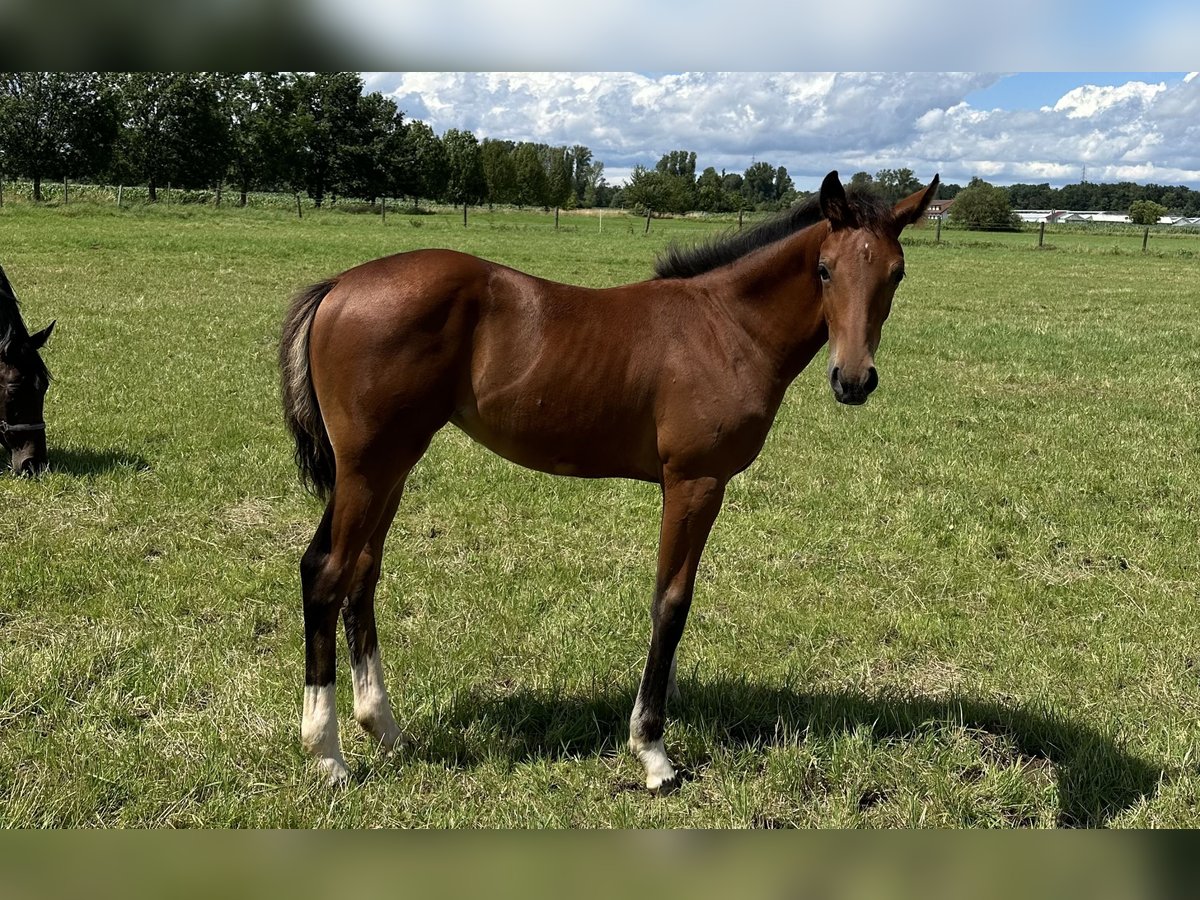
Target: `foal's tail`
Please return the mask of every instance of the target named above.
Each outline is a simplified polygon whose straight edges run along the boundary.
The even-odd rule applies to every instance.
[[[279,353],[284,416],[295,442],[295,458],[302,482],[318,497],[327,498],[332,490],[335,479],[335,459],[312,382],[309,355],[309,339],[312,322],[322,300],[337,283],[335,278],[310,286],[294,296],[285,317]]]

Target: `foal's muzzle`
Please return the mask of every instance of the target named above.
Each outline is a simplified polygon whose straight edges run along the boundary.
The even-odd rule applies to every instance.
[[[830,371],[829,376],[831,387],[837,401],[850,405],[862,405],[878,385],[878,375],[874,366],[869,368],[864,379],[857,381],[852,381],[844,377],[840,367],[835,366]]]

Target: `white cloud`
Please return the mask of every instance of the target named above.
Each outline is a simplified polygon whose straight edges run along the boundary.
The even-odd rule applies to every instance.
[[[973,91],[993,84],[1002,76],[974,73],[691,73],[660,75],[629,73],[419,73],[370,73],[367,88],[390,93],[411,116],[427,120],[437,131],[465,127],[481,137],[588,145],[615,183],[635,164],[650,165],[672,149],[696,150],[699,166],[742,172],[754,158],[786,166],[800,188],[813,188],[830,168],[840,168],[846,178],[855,171],[907,167],[924,179],[939,171],[944,180],[965,183],[973,174],[997,181],[1075,181],[1086,164],[1089,181],[1132,179],[1200,186],[1200,78],[1155,84],[1133,81],[1116,87],[1081,85],[1041,110],[976,109],[965,100]]]

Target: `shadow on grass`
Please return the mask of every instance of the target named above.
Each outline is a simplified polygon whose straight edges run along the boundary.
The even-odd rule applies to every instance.
[[[748,684],[745,680],[720,679],[704,682],[680,680],[684,701],[670,713],[667,738],[670,747],[672,729],[683,725],[699,730],[713,745],[736,750],[798,743],[810,736],[835,737],[866,729],[875,740],[912,740],[946,728],[965,728],[981,745],[981,752],[1004,764],[1053,768],[1061,804],[1057,824],[1068,827],[1098,827],[1156,791],[1165,770],[1125,752],[1111,735],[1048,710],[965,697],[881,697],[852,692],[817,693]],[[569,697],[541,691],[521,691],[501,697],[474,692],[460,696],[433,720],[409,725],[417,736],[418,755],[452,766],[469,766],[498,757],[519,761],[615,753],[625,745],[633,691],[600,692],[588,697]],[[478,746],[482,731],[486,747]]]
[[[52,447],[49,451],[49,460],[50,472],[61,473],[82,477],[93,476],[120,469],[139,471],[149,470],[150,464],[144,457],[115,448],[98,449],[84,448],[59,448]]]

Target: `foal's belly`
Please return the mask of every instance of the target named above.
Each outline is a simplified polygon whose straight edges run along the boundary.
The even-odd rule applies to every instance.
[[[490,401],[460,405],[450,421],[479,443],[501,456],[524,467],[552,474],[587,478],[620,477],[656,482],[661,481],[661,465],[657,455],[653,420],[630,410],[623,413],[604,409],[586,401],[572,404],[543,397],[531,397],[508,403]]]

